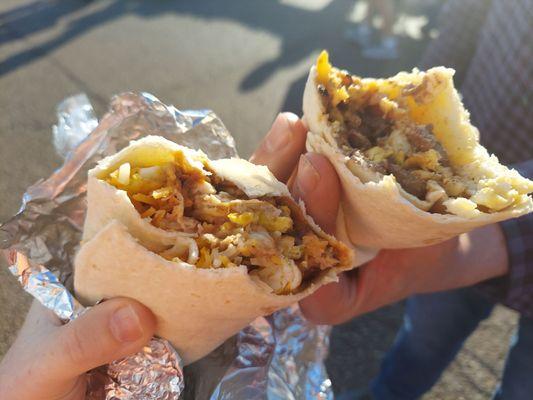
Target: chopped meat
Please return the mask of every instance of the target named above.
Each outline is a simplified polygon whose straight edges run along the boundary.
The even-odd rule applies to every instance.
[[[358,128],[362,123],[362,121],[358,114],[353,112],[344,112],[343,115],[345,123],[346,124],[348,128]],[[340,107],[338,108],[342,111],[343,111]],[[346,103],[342,103],[340,104],[344,104]]]
[[[368,138],[356,130],[352,129],[353,130],[349,130],[347,134],[347,138],[348,142],[352,148],[356,148],[364,151],[372,147],[372,144]]]
[[[423,152],[435,148],[436,141],[434,136],[432,132],[432,125],[416,125],[409,128],[404,131],[409,142],[414,148],[417,151]]]
[[[383,162],[379,162],[367,161],[368,165],[375,171],[384,175],[387,174],[387,168],[388,162],[384,161]]]
[[[433,133],[433,128],[431,124],[427,125],[414,125],[404,131],[409,142],[417,152],[424,152],[434,148],[440,155],[440,164],[444,166],[449,166],[449,161],[446,152],[441,144],[436,139]]]
[[[404,190],[420,199],[424,199],[427,191],[426,186],[426,182],[409,171],[404,169],[397,165],[392,163],[388,163],[388,169],[395,177],[398,182]]]
[[[366,106],[362,111],[360,116],[362,123],[360,129],[361,133],[372,141],[389,134],[392,126],[392,122],[385,119],[381,110],[378,106]]]
[[[444,206],[443,201],[444,200],[440,199],[435,202],[435,203],[431,208],[429,211],[432,213],[446,214],[447,213],[447,209],[445,205]]]

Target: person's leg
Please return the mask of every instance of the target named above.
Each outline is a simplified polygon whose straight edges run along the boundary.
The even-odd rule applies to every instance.
[[[403,324],[392,347],[383,360],[379,374],[372,384],[372,392],[377,400],[402,399],[416,399],[431,388],[446,367],[453,359],[461,347],[464,341],[475,329],[480,321],[488,317],[493,307],[492,303],[484,298],[472,288],[465,288],[456,290],[415,296],[408,299]]]
[[[512,340],[510,350],[507,356],[501,384],[496,391],[493,400],[528,400],[533,398],[533,319],[527,317],[521,316],[519,323],[518,329]]]

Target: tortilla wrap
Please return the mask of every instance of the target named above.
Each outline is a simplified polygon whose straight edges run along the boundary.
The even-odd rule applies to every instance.
[[[276,294],[271,287],[256,276],[249,273],[246,265],[223,268],[201,268],[179,260],[170,261],[158,254],[170,245],[180,233],[163,230],[151,224],[147,218],[142,219],[125,191],[116,188],[101,178],[125,162],[134,160],[138,163],[151,157],[160,157],[178,151],[182,152],[190,164],[200,167],[201,162],[206,162],[212,171],[222,178],[235,183],[250,199],[269,195],[291,199],[286,186],[276,180],[266,167],[256,166],[240,159],[207,160],[204,154],[178,145],[159,137],[147,137],[131,144],[120,152],[101,161],[89,174],[87,199],[88,209],[81,248],[76,257],[74,285],[77,296],[85,304],[93,304],[102,299],[118,296],[125,296],[138,300],[153,311],[158,321],[157,335],[169,340],[187,364],[198,360],[259,316],[266,315],[294,303],[315,291],[319,286],[337,280],[336,273],[353,267],[353,255],[349,249],[322,231],[305,213],[302,205],[294,205],[299,211],[293,211],[294,218],[304,218],[317,235],[338,247],[342,259],[336,267],[323,270],[298,290],[287,294]]]
[[[398,98],[398,93],[410,89],[413,93],[410,99],[403,99],[402,106],[406,107],[412,121],[432,127],[436,138],[447,152],[455,172],[474,181],[487,180],[500,180],[513,189],[520,188],[522,194],[514,204],[498,212],[483,212],[476,209],[474,203],[466,199],[452,199],[443,203],[449,207],[445,213],[427,212],[431,205],[404,190],[392,174],[380,174],[364,163],[354,163],[341,149],[337,141],[338,129],[328,118],[317,81],[317,67],[313,66],[310,71],[303,98],[304,119],[308,127],[307,150],[326,155],[340,176],[343,191],[341,206],[344,216],[346,233],[353,244],[374,248],[406,248],[435,244],[477,227],[527,214],[533,210],[533,201],[526,195],[533,190],[533,183],[522,177],[515,171],[500,164],[495,156],[490,156],[484,147],[479,144],[478,130],[470,124],[468,115],[452,82],[453,70],[440,67],[424,72],[401,73],[389,79],[361,79],[367,86],[374,85],[383,97]]]

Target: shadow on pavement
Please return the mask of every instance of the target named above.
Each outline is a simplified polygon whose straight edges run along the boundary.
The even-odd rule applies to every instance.
[[[276,57],[261,64],[249,73],[240,84],[240,91],[250,91],[260,86],[279,70],[294,65],[320,49],[328,49],[335,63],[357,73],[369,75],[382,75],[390,71],[398,70],[406,64],[397,60],[377,63],[372,63],[360,59],[357,47],[343,39],[343,32],[354,24],[348,21],[348,17],[354,5],[355,0],[332,0],[324,9],[312,10],[298,8],[275,1],[255,1],[227,0],[222,4],[216,0],[196,1],[192,0],[184,1],[158,0],[160,1],[117,0],[102,2],[103,6],[97,5],[96,9],[73,20],[55,37],[12,55],[0,62],[0,75],[4,75],[16,69],[46,56],[53,51],[95,28],[127,15],[133,15],[143,18],[152,18],[173,13],[203,18],[209,20],[230,20],[253,29],[265,31],[281,39],[281,50]],[[84,9],[92,1],[41,0],[0,14],[0,46],[10,41],[29,37],[56,24],[61,18]],[[302,87],[302,82],[297,81],[289,94],[290,99]],[[418,58],[408,56],[408,66],[414,66]],[[414,47],[421,48],[418,42]]]

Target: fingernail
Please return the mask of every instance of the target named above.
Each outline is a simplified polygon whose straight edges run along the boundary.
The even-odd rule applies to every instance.
[[[301,155],[299,161],[297,179],[297,185],[301,195],[309,194],[314,191],[318,184],[320,179],[320,175],[311,162],[307,155]]]
[[[292,130],[297,122],[299,121],[299,117],[295,114],[290,112],[286,112],[282,114],[284,114],[287,120],[292,132]]]
[[[290,113],[280,113],[276,118],[273,124],[272,128],[270,132],[265,139],[265,145],[268,152],[273,153],[279,151],[289,144],[292,134],[292,125],[294,122],[294,118],[286,115]]]
[[[143,330],[138,317],[134,310],[131,306],[125,306],[115,311],[112,316],[110,322],[110,330],[118,342],[130,342],[135,341],[141,338],[143,334]]]

